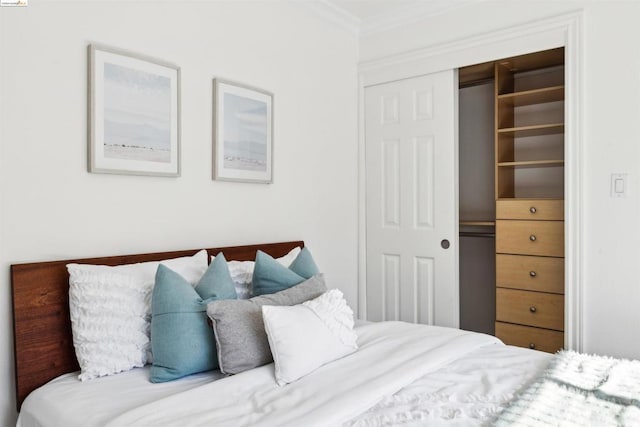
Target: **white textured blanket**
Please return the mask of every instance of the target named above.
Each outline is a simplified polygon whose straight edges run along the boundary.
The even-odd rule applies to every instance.
[[[563,351],[558,354],[543,377],[529,388],[509,407],[501,415],[495,426],[537,426],[544,425],[585,427],[586,426],[640,426],[640,361],[633,361],[586,355],[570,351]]]
[[[370,408],[385,396],[390,395],[428,373],[436,370],[456,359],[483,346],[501,345],[495,337],[446,328],[427,327],[399,322],[383,322],[358,327],[358,344],[360,348],[356,353],[324,366],[313,373],[291,384],[281,387],[277,386],[273,372],[273,364],[215,381],[209,384],[160,400],[125,413],[108,423],[109,427],[166,425],[197,426],[201,425],[258,426],[330,426],[339,425]]]

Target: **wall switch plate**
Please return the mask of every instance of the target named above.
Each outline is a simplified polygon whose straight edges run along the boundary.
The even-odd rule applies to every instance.
[[[626,198],[628,191],[628,180],[627,178],[628,174],[624,173],[611,173],[611,197],[618,198]]]

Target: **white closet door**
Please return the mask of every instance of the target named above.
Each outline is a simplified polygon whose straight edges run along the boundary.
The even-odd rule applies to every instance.
[[[373,321],[396,320],[455,327],[459,327],[459,303],[457,253],[457,133],[457,69],[365,88],[366,207],[366,318]],[[449,241],[448,249],[443,248],[443,241]]]

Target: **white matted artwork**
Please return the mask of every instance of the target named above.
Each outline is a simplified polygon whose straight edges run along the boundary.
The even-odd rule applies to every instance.
[[[101,46],[89,45],[89,54],[89,172],[99,173],[172,176],[180,176],[180,68],[170,63]]]
[[[273,94],[263,90],[220,79],[214,79],[214,121],[215,125],[214,134],[214,177],[217,180],[264,183],[273,183]]]

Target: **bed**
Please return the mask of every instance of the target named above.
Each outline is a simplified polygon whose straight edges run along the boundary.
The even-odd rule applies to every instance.
[[[16,391],[19,427],[78,426],[217,425],[365,426],[400,425],[424,425],[471,426],[495,423],[516,424],[533,405],[530,391],[545,388],[544,374],[553,358],[550,354],[505,345],[494,337],[460,330],[399,322],[357,322],[353,330],[357,336],[358,351],[326,364],[297,380],[283,386],[277,384],[272,363],[229,376],[214,370],[159,384],[149,382],[149,365],[113,375],[84,381],[78,379],[78,362],[74,351],[69,310],[69,276],[65,265],[71,263],[108,265],[112,266],[194,255],[198,250],[12,265],[11,271],[14,320]],[[304,247],[303,241],[206,249],[209,256],[216,256],[222,251],[228,260],[249,261],[254,259],[258,249],[274,257],[282,257],[297,247]],[[625,406],[616,400],[618,420],[623,411],[627,420],[634,420],[640,395],[628,390]],[[527,398],[523,401],[515,398],[521,394]]]

